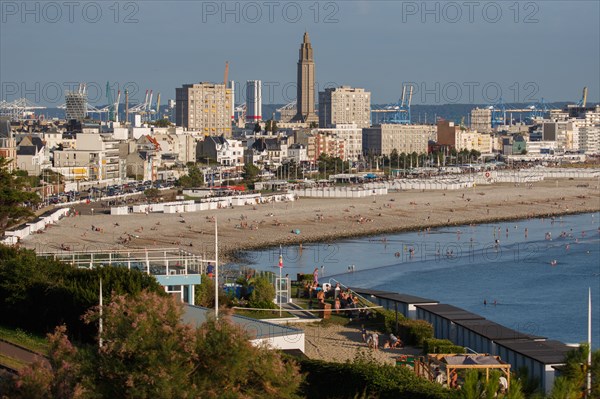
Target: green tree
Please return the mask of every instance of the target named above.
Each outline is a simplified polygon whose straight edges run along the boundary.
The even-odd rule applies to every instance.
[[[36,193],[28,192],[23,190],[26,185],[24,181],[18,177],[16,172],[9,172],[8,167],[8,160],[0,157],[0,232],[11,226],[34,215],[28,205],[39,203],[40,198]]]
[[[196,360],[195,371],[192,376],[192,381],[198,388],[203,398],[269,398],[276,399],[295,398],[302,379],[297,366],[294,361],[285,361],[278,352],[269,350],[265,347],[256,347],[250,344],[248,335],[242,330],[234,326],[225,316],[216,321],[212,318],[201,326],[196,351]]]
[[[195,285],[195,304],[199,306],[210,308],[214,308],[215,304],[215,287],[214,280],[210,278],[203,276],[202,280],[200,285]],[[222,290],[219,290],[219,305],[226,305],[229,301],[229,299]]]
[[[248,162],[244,166],[242,174],[243,182],[249,187],[253,187],[254,183],[258,180],[258,176],[260,175],[260,169],[252,163]]]
[[[482,153],[474,149],[473,148],[470,152],[470,156],[472,160],[478,160]]]
[[[80,353],[72,347],[63,328],[57,330],[51,340],[53,349],[49,354],[49,366],[34,365],[27,368],[17,380],[12,391],[24,393],[16,398],[124,398],[295,398],[302,378],[295,362],[283,359],[278,352],[253,345],[247,333],[232,324],[225,315],[217,321],[210,319],[197,329],[182,322],[183,306],[174,297],[144,292],[135,296],[114,296],[108,305],[103,307],[102,347],[85,348]],[[96,306],[84,315],[86,322],[95,325],[101,316]]]
[[[40,181],[47,182],[45,183],[52,184],[60,184],[64,183],[64,176],[61,174],[56,172],[49,169],[46,169],[42,171],[42,172],[39,176]]]
[[[266,122],[265,129],[266,132],[276,133],[278,130],[277,122],[274,120],[271,119]]]
[[[81,316],[86,310],[97,303],[99,279],[102,278],[106,300],[109,300],[112,294],[136,294],[146,289],[166,295],[154,277],[135,270],[129,270],[125,267],[111,267],[107,266],[90,270],[76,268],[68,264],[48,258],[38,258],[33,251],[0,245],[0,312],[2,323],[8,325],[43,334],[54,330],[57,325],[65,324],[70,332],[77,336],[80,341],[91,342],[95,331],[91,326],[83,324]],[[23,315],[35,315],[35,317],[23,317]]]
[[[581,397],[579,392],[575,384],[566,377],[562,376],[556,378],[554,382],[553,387],[548,399],[577,399]]]
[[[399,157],[398,150],[394,148],[390,154],[389,158],[390,162],[390,165],[393,169],[393,167],[397,167],[399,162]]]
[[[166,128],[164,127],[169,127],[173,124],[167,119],[163,119],[165,118],[151,122],[151,124],[157,127],[161,127]]]
[[[156,198],[160,196],[160,190],[156,188],[149,188],[144,191],[144,194],[147,198],[152,199]]]
[[[475,370],[468,370],[465,374],[464,382],[461,389],[462,397],[464,399],[480,399],[483,394],[483,386],[480,382],[478,372]]]
[[[254,127],[253,132],[256,133],[260,133],[262,130],[261,126],[259,122],[257,122]]]
[[[64,325],[56,328],[54,334],[48,334],[48,339],[50,346],[47,362],[39,360],[20,371],[10,392],[10,397],[17,399],[52,399],[75,398],[89,398],[93,397],[92,393],[83,386],[82,364],[84,364],[83,358],[77,348],[73,346],[66,336],[66,328]]]
[[[167,398],[180,398],[193,397],[190,387],[185,382],[193,371],[196,358],[194,354],[195,334],[191,326],[181,322],[184,307],[171,296],[163,296],[145,291],[135,297],[122,295],[113,297],[109,305],[103,308],[103,317],[102,347],[94,353],[91,361],[93,366],[93,389],[104,397]],[[87,312],[84,318],[87,323],[96,324],[100,316],[98,307]]]
[[[204,185],[204,177],[201,171],[198,166],[194,165],[188,165],[188,174],[180,177],[178,183],[180,187],[187,188],[191,188],[200,187]]]
[[[253,289],[251,294],[249,303],[250,307],[267,309],[276,307],[273,301],[275,298],[275,289],[272,283],[265,277],[256,277],[251,281],[251,285]]]
[[[561,385],[557,388],[561,391],[571,384],[576,391],[582,393],[587,389],[587,375],[590,370],[592,377],[592,397],[600,397],[600,350],[597,350],[592,353],[592,359],[591,370],[588,364],[589,345],[583,342],[580,346],[568,352],[565,359],[565,365],[561,371],[562,375],[568,382],[561,381]]]
[[[526,397],[523,391],[521,380],[517,378],[511,378],[510,386],[508,391],[505,397],[505,399],[525,399]]]

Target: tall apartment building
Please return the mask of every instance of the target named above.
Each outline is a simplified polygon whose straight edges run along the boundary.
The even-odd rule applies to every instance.
[[[328,88],[319,93],[319,126],[327,128],[337,124],[355,124],[360,128],[365,128],[370,127],[370,119],[371,93],[361,88],[354,88],[347,86],[342,86],[337,88]]]
[[[176,89],[176,124],[190,130],[197,130],[202,132],[208,136],[221,136],[230,137],[232,133],[232,89],[225,86],[225,84],[219,84],[202,82],[194,84],[188,84]]]
[[[471,110],[471,129],[483,133],[492,133],[492,113],[490,109],[486,108],[476,108]]]
[[[480,133],[474,130],[466,129],[463,127],[454,124],[454,122],[445,120],[439,120],[437,123],[437,143],[441,145],[449,146],[454,148],[458,151],[465,150],[475,150],[480,152],[483,154],[488,154],[492,152],[492,138],[490,134],[486,133]]]
[[[390,155],[395,148],[398,153],[427,153],[429,140],[436,140],[437,134],[437,127],[434,125],[413,125],[391,124],[381,124],[381,125],[363,129],[363,153],[366,155]]]
[[[325,133],[326,135],[335,136],[344,141],[344,160],[354,161],[358,161],[362,154],[362,129],[355,124],[339,124],[334,126],[331,128],[320,128],[316,131],[320,133]]]
[[[338,157],[346,161],[345,141],[334,134],[317,132],[308,136],[307,155],[308,160],[312,162],[316,162],[321,154],[325,154],[331,157]]]
[[[87,114],[87,95],[84,87],[79,87],[81,88],[77,91],[66,92],[65,97],[66,107],[65,114],[65,118],[67,121],[74,120],[82,121],[86,118]]]
[[[251,123],[258,122],[262,120],[262,82],[259,80],[248,80],[246,88],[246,122]]]

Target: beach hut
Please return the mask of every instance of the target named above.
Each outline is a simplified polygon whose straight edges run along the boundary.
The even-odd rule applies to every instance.
[[[118,207],[111,207],[111,215],[127,215],[129,207],[127,206],[122,206]]]
[[[445,304],[436,304],[434,305],[416,305],[416,315],[417,319],[425,320],[432,324],[434,329],[434,337],[441,339],[452,339],[456,334],[456,326],[455,321],[462,320],[484,320],[485,318],[481,316],[451,305]]]
[[[538,379],[544,392],[549,393],[552,389],[556,375],[556,368],[565,364],[565,358],[567,353],[573,348],[561,342],[552,340],[544,341],[518,340],[505,340],[497,342],[497,354],[507,361],[516,369],[527,366],[529,378]]]

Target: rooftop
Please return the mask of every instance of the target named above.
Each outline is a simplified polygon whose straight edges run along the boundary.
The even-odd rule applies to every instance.
[[[246,332],[251,340],[270,338],[289,335],[294,335],[304,332],[301,330],[260,320],[237,315],[228,315],[227,317],[236,327],[240,328]],[[214,315],[214,309],[210,309],[198,306],[186,305],[184,310],[183,321],[188,324],[198,327],[205,322],[210,315]]]
[[[417,305],[417,307],[439,316],[447,319],[451,321],[464,320],[485,320],[485,318],[481,316],[467,311],[461,308],[456,307],[452,305],[444,304],[436,304],[434,305]]]

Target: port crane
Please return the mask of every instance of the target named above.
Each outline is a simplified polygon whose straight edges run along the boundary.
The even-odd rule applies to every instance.
[[[409,84],[403,84],[402,95],[397,104],[388,105],[378,109],[372,109],[371,112],[372,124],[375,119],[379,119],[379,114],[383,115],[381,122],[383,123],[402,124],[411,124],[411,108],[414,86]]]
[[[0,101],[0,116],[9,117],[11,121],[16,121],[20,120],[25,119],[30,112],[37,110],[46,109],[46,107],[40,106],[36,104],[25,98],[21,98],[10,102],[6,101]]]
[[[108,106],[108,120],[110,121],[119,122],[119,114],[118,116],[121,92],[122,91],[118,90],[116,101],[113,100],[112,91],[109,83],[107,80],[106,89],[106,95]]]

